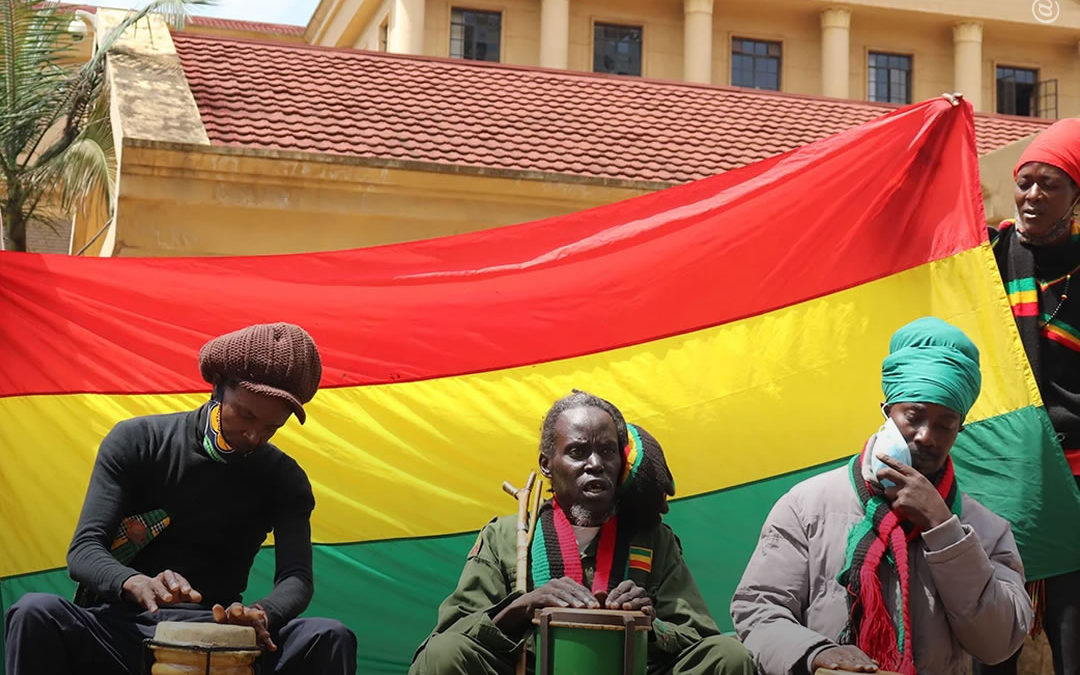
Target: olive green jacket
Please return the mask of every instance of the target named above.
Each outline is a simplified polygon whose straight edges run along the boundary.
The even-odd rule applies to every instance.
[[[512,658],[523,646],[533,652],[532,635],[516,642],[498,629],[491,619],[522,593],[515,591],[516,575],[516,516],[495,518],[483,528],[468,556],[456,590],[439,606],[437,624],[432,635],[447,632],[459,632],[475,640],[492,652]],[[631,568],[628,577],[646,590],[653,601],[656,614],[649,640],[649,661],[674,659],[679,653],[706,637],[720,633],[682,556],[681,544],[668,525],[660,524],[637,533],[631,538],[630,546],[651,551],[651,570]],[[582,562],[586,585],[590,585],[595,567],[597,540],[583,553]],[[416,652],[423,650],[426,640]]]

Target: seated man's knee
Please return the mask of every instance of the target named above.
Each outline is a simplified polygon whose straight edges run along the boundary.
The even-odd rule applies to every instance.
[[[355,645],[356,639],[352,631],[341,622],[335,619],[319,618],[311,618],[307,620],[312,631],[320,637],[331,640]]]
[[[460,633],[448,632],[434,635],[429,638],[415,659],[409,671],[410,675],[439,675],[466,672],[462,669],[468,665],[470,652],[475,651],[475,645],[471,639]]]
[[[57,595],[45,593],[28,593],[24,595],[9,608],[6,614],[5,623],[9,631],[21,626],[39,625],[67,612],[67,608],[71,603]]]
[[[353,632],[339,620],[317,617],[293,619],[302,622],[295,632],[288,639],[297,639],[307,644],[317,653],[321,654],[326,658],[332,660],[348,659],[355,660],[357,641]]]
[[[674,672],[704,672],[728,675],[753,675],[755,668],[753,658],[749,651],[735,638],[723,635],[713,635],[703,639],[683,656]]]

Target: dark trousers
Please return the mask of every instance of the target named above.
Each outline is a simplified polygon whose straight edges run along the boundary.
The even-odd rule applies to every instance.
[[[1046,604],[1044,616],[1044,627],[1053,655],[1054,670],[1056,675],[1080,675],[1080,571],[1078,571],[1046,579]],[[1016,675],[1020,651],[1008,660],[998,665],[990,666],[976,662],[974,671],[975,675]]]
[[[409,671],[409,675],[514,675],[517,661],[515,654],[496,654],[476,640],[461,633],[447,632],[432,636],[417,654]],[[704,638],[678,655],[666,655],[662,662],[650,660],[647,671],[651,675],[754,675],[754,662],[750,654],[735,638],[719,635]],[[527,671],[530,675],[534,672],[535,664],[530,656]]]
[[[148,671],[149,658],[143,641],[152,636],[159,621],[213,621],[212,613],[207,609],[163,607],[153,614],[133,606],[115,605],[82,608],[59,596],[29,592],[8,609],[5,620],[6,675],[67,675],[78,672],[106,675],[142,675]],[[258,661],[258,672],[297,675],[309,673],[332,675],[356,675],[356,638],[350,630],[334,619],[304,618],[289,621],[274,635],[277,652],[263,652]]]

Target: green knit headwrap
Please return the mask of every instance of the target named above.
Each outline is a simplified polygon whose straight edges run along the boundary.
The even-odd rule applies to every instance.
[[[981,386],[978,348],[960,329],[934,317],[922,317],[898,329],[891,339],[889,353],[882,364],[882,386],[886,404],[901,402],[919,402],[940,404],[966,416],[978,396]]]

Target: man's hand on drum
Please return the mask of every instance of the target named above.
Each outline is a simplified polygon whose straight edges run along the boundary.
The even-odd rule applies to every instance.
[[[604,600],[604,608],[614,610],[640,610],[651,617],[654,611],[652,601],[646,590],[631,580],[627,579],[618,584],[607,596]]]
[[[599,609],[602,605],[587,588],[568,577],[562,577],[557,579],[553,579],[539,588],[529,592],[522,596],[521,600],[525,602],[530,620],[535,610],[547,607],[565,607]]]
[[[123,595],[127,600],[137,603],[150,612],[156,612],[161,605],[169,605],[186,602],[200,603],[202,599],[201,593],[193,588],[189,582],[181,575],[170,570],[166,570],[153,577],[141,574],[137,574],[130,577],[123,583]]]
[[[519,596],[493,618],[493,622],[507,635],[521,636],[530,624],[536,610],[548,607],[566,607],[599,609],[602,605],[589,590],[569,577],[562,577],[548,581],[542,586]]]
[[[258,607],[247,607],[239,602],[234,602],[227,609],[220,604],[215,604],[212,609],[215,622],[250,626],[254,628],[258,645],[267,651],[274,651],[278,649],[270,637],[268,616],[265,611]]]

